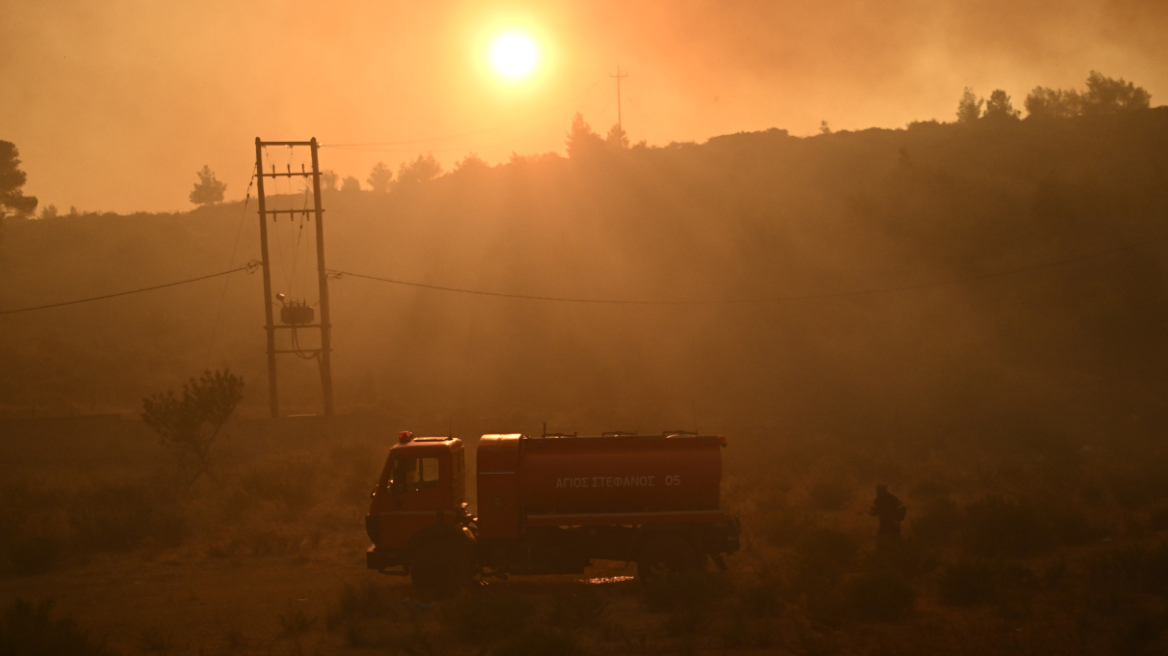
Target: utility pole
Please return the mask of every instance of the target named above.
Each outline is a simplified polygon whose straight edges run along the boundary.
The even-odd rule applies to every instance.
[[[324,252],[323,210],[321,203],[320,177],[317,140],[313,138],[306,142],[265,142],[255,137],[256,152],[258,207],[260,229],[268,360],[270,413],[273,419],[279,417],[279,404],[277,380],[277,354],[296,354],[302,357],[315,357],[319,364],[325,417],[334,414],[333,392],[331,372],[331,335],[330,310]],[[275,324],[273,308],[274,300],[271,285],[271,264],[269,255],[267,222],[270,215],[273,222],[282,214],[290,215],[305,214],[304,210],[286,209],[267,210],[264,186],[264,177],[311,177],[314,201],[313,210],[315,229],[320,319],[319,323],[313,323],[313,309],[305,302],[282,305],[279,325]],[[263,148],[269,146],[310,147],[312,170],[295,172],[289,166],[286,172],[277,172],[273,166],[270,173],[264,173]],[[320,349],[300,348],[295,337],[295,330],[313,328],[320,330]],[[277,348],[277,330],[292,330],[294,348]]]
[[[609,73],[609,78],[615,78],[617,82],[618,117],[618,128],[622,135],[623,133],[623,127],[621,109],[621,80],[629,76],[626,74],[621,74],[620,68],[618,64],[618,72],[614,75]]]

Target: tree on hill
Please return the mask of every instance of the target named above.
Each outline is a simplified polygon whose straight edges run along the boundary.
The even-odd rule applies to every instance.
[[[619,124],[614,124],[610,129],[605,140],[608,146],[615,149],[627,149],[629,146],[629,140],[627,134]]]
[[[1080,115],[1081,100],[1077,91],[1056,89],[1041,87],[1036,87],[1027,97],[1023,104],[1029,116],[1040,119],[1068,118]]]
[[[358,179],[351,175],[346,177],[342,180],[341,189],[342,192],[357,192],[361,190],[360,183]]]
[[[0,219],[10,212],[19,217],[31,215],[35,211],[38,201],[36,197],[23,195],[21,189],[26,181],[26,175],[19,167],[20,163],[18,150],[13,143],[0,140]]]
[[[1144,89],[1122,79],[1112,79],[1092,70],[1087,79],[1086,91],[1066,90],[1037,87],[1026,97],[1025,106],[1029,117],[1041,119],[1069,118],[1077,116],[1110,114],[1147,109],[1150,104],[1150,94]]]
[[[199,179],[189,196],[189,201],[197,205],[206,205],[213,204],[223,201],[224,193],[227,185],[217,180],[214,173],[206,164],[202,169],[197,172]]]
[[[320,176],[321,182],[322,191],[336,191],[338,183],[339,177],[335,171],[329,169],[321,172]]]
[[[490,165],[475,153],[471,153],[455,164],[453,173],[460,173],[464,174],[485,171],[489,169]]]
[[[966,87],[959,102],[957,113],[957,118],[959,123],[971,123],[977,120],[981,115],[984,100],[977,97],[973,92],[971,88]]]
[[[576,113],[573,118],[571,126],[567,134],[566,144],[568,157],[572,159],[578,159],[582,157],[588,157],[602,151],[605,142],[585,121],[582,113]]]
[[[413,161],[404,163],[400,166],[398,174],[398,186],[411,187],[431,180],[439,176],[443,171],[441,166],[432,154],[420,155]]]
[[[372,190],[376,192],[385,193],[389,191],[393,177],[393,172],[383,161],[379,161],[372,169],[367,182]]]
[[[1091,71],[1086,83],[1087,89],[1082,96],[1082,113],[1086,115],[1109,114],[1149,108],[1150,94],[1144,89],[1122,79],[1113,79],[1105,77],[1096,71]]]
[[[211,450],[222,428],[242,398],[243,379],[226,369],[206,372],[198,379],[193,377],[183,384],[181,399],[171,390],[150,395],[143,400],[142,419],[159,437],[163,444],[175,450],[188,483],[192,483],[210,470],[212,459]]]
[[[986,104],[984,118],[992,120],[1017,120],[1020,115],[1020,111],[1015,109],[1012,104],[1010,96],[1003,90],[997,89],[992,92],[989,99]]]

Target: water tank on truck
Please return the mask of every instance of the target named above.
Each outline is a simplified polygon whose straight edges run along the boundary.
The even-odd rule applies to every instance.
[[[403,437],[392,447],[372,497],[366,528],[373,543],[366,556],[369,568],[410,575],[420,588],[449,591],[480,574],[581,574],[593,559],[637,562],[639,577],[651,578],[664,572],[701,568],[710,557],[721,566],[723,556],[738,550],[739,521],[720,510],[721,452],[726,438],[683,433],[646,436],[616,434],[588,437],[557,435],[483,435],[478,444],[476,482],[478,514],[472,517],[464,499],[464,449],[460,439]]]

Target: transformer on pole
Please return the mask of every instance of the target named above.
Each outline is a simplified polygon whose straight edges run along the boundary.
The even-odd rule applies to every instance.
[[[332,416],[334,412],[331,366],[331,332],[329,299],[324,252],[323,209],[321,203],[320,174],[318,160],[318,144],[315,138],[305,142],[265,142],[256,136],[257,191],[266,325],[270,415],[274,418],[279,417],[279,401],[277,379],[277,354],[293,354],[318,359],[322,389],[324,416]],[[320,317],[318,323],[314,323],[314,309],[301,299],[284,304],[284,293],[273,296],[269,250],[268,218],[275,222],[280,215],[308,214],[307,208],[302,210],[286,209],[268,210],[264,182],[265,178],[275,178],[311,177],[313,203],[312,214],[315,225],[316,254]],[[265,146],[310,147],[312,170],[292,171],[290,164],[286,172],[277,172],[273,164],[270,174],[264,170],[263,152]],[[300,348],[296,335],[300,329],[319,329],[320,348]],[[277,348],[277,333],[280,329],[290,331],[294,348]],[[273,309],[276,301],[281,302],[280,323],[276,323]]]

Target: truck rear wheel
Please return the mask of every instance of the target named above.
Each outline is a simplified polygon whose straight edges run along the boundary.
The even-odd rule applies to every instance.
[[[652,583],[670,574],[695,571],[701,569],[703,564],[703,556],[691,542],[678,535],[661,535],[649,539],[640,550],[637,560],[637,575],[643,582]]]
[[[439,598],[453,596],[460,589],[470,583],[477,573],[477,568],[472,550],[463,541],[453,537],[445,537],[428,541],[418,546],[414,551],[410,566],[411,579],[415,587],[424,595]]]

